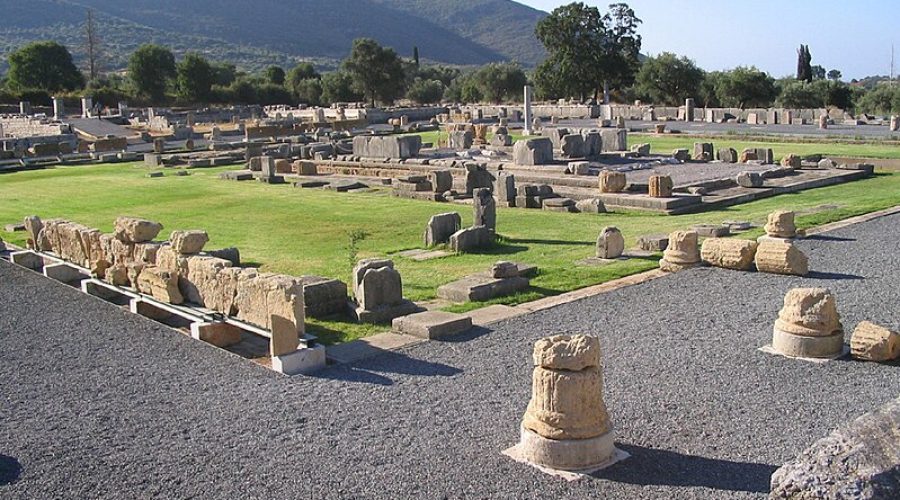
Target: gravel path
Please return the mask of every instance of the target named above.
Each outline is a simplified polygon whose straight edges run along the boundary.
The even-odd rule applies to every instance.
[[[827,285],[835,291],[848,333],[863,318],[896,326],[900,309],[900,253],[895,229],[900,215],[846,228],[803,244],[818,275],[805,279],[711,269],[689,271],[506,322],[456,341],[428,343],[353,365],[328,369],[316,377],[286,378],[11,265],[0,262],[0,498],[134,498],[138,497],[269,498],[763,498],[773,469],[836,426],[897,396],[899,366],[840,361],[822,365],[789,360],[756,351],[767,342],[784,293],[796,285]],[[572,483],[544,475],[499,454],[517,441],[517,427],[530,394],[530,352],[534,339],[556,332],[599,333],[604,347],[606,400],[617,428],[618,444],[633,456],[592,478]]]

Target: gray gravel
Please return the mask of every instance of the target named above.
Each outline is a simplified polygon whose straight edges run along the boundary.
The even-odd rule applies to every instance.
[[[352,365],[330,368],[316,377],[286,378],[4,262],[0,268],[0,498],[134,498],[138,497],[393,498],[739,498],[764,496],[773,470],[836,426],[897,396],[899,366],[840,361],[821,365],[789,360],[756,351],[767,342],[784,293],[796,285],[827,285],[835,291],[848,333],[863,318],[898,326],[900,268],[895,216],[841,230],[819,239],[802,242],[818,275],[807,279],[709,269],[690,271],[516,319],[450,342],[433,342]],[[618,444],[633,457],[586,480],[571,483],[544,475],[499,454],[517,441],[517,427],[530,392],[530,353],[533,340],[548,334],[567,331],[600,334],[604,347],[606,400],[617,428]]]

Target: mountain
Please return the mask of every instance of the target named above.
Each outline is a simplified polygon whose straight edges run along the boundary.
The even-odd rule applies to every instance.
[[[65,44],[78,56],[83,37],[83,23],[88,9],[93,9],[105,51],[106,70],[122,69],[132,51],[141,44],[150,42],[170,46],[177,55],[193,49],[213,59],[233,62],[243,69],[253,71],[272,64],[290,66],[301,60],[311,60],[324,69],[333,67],[348,54],[353,39],[368,36],[396,50],[401,56],[410,57],[414,47],[418,47],[422,60],[458,65],[475,65],[494,61],[515,60],[532,67],[544,57],[544,50],[534,36],[534,25],[547,14],[509,0],[0,0],[0,8],[4,13],[0,33],[0,54],[5,54],[31,40],[53,39]]]

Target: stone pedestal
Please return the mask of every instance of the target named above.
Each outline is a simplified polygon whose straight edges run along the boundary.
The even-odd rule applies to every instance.
[[[702,265],[700,251],[698,245],[698,234],[694,231],[676,231],[670,234],[668,245],[659,263],[661,270],[668,272],[675,272],[695,267]]]
[[[622,192],[625,188],[627,184],[626,176],[624,172],[620,172],[604,170],[599,173],[599,189],[601,193],[615,193]]]
[[[673,196],[674,185],[671,176],[654,175],[649,178],[648,188],[650,196],[656,198],[669,198]]]
[[[789,291],[784,298],[784,304],[774,325],[772,347],[778,353],[792,357],[815,358],[831,358],[839,356],[843,349],[843,329],[837,309],[834,295],[827,288],[796,288]]]
[[[796,236],[795,214],[791,211],[779,210],[768,214],[767,223],[764,227],[767,236],[774,238],[790,239]]]
[[[558,335],[540,340],[535,344],[533,358],[535,365],[532,380],[532,396],[520,427],[521,440],[517,448],[520,456],[532,464],[559,470],[574,471],[596,468],[614,460],[615,453],[612,428],[603,398],[602,389],[603,380],[600,368],[600,346],[598,337],[579,335]]]
[[[326,352],[325,347],[321,345],[311,347],[301,348],[291,353],[277,356],[272,356],[271,361],[273,370],[286,375],[308,374],[320,370],[326,366]]]

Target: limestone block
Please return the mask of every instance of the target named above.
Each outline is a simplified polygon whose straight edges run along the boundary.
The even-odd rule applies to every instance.
[[[424,243],[427,248],[436,245],[449,242],[450,237],[460,229],[461,223],[461,218],[459,214],[455,212],[433,215],[427,224],[424,236]]]
[[[453,187],[453,178],[451,170],[438,170],[436,171],[432,171],[429,175],[429,180],[431,181],[434,191],[442,193],[451,190]]]
[[[693,160],[698,161],[711,161],[714,157],[714,147],[712,143],[695,143],[694,146],[693,156]]]
[[[578,200],[575,206],[578,212],[583,213],[606,213],[607,210],[603,201],[598,198],[587,198],[589,199]]]
[[[160,223],[132,217],[118,217],[115,222],[115,234],[117,238],[126,243],[139,243],[152,241],[159,233],[163,227]]]
[[[777,274],[805,276],[809,273],[808,259],[806,255],[792,244],[788,242],[762,240],[758,246],[755,258],[756,267],[758,271]]]
[[[24,221],[25,230],[27,235],[27,239],[31,240],[35,246],[39,240],[39,236],[40,232],[43,227],[43,223],[38,216],[25,216]],[[39,249],[35,247],[35,249]]]
[[[789,154],[784,156],[781,160],[781,166],[787,167],[791,167],[795,169],[801,168],[802,164],[802,159],[800,156],[793,154]]]
[[[114,264],[105,269],[104,281],[116,286],[126,286],[128,283],[128,270],[125,264]]]
[[[776,351],[790,356],[807,357],[832,357],[840,354],[843,346],[843,331],[834,296],[827,288],[796,288],[789,291],[784,298],[784,304],[774,325],[772,346]]]
[[[658,175],[654,175],[649,178],[649,196],[656,198],[668,198],[673,196],[673,190],[674,186],[672,178],[670,176]]]
[[[897,430],[900,426],[900,399],[895,399],[889,403],[846,424],[842,425],[812,445],[772,474],[770,498],[800,500],[811,499],[900,499],[900,445],[898,445]]]
[[[347,285],[340,280],[314,276],[302,276],[301,280],[303,284],[305,315],[313,317],[324,317],[345,312],[347,307],[348,293]]]
[[[668,246],[669,236],[667,235],[643,235],[637,239],[637,245],[641,250],[655,252],[664,252]]]
[[[585,156],[584,151],[584,138],[579,134],[569,134],[561,137],[560,148],[563,158],[581,158]]]
[[[191,334],[193,338],[224,348],[241,342],[241,330],[237,327],[227,323],[221,322],[211,322],[207,323],[191,323]]]
[[[189,257],[179,254],[169,245],[163,245],[157,250],[156,259],[156,264],[159,268],[175,274],[186,275],[188,271],[187,265]]]
[[[374,310],[380,307],[399,304],[403,301],[401,276],[396,270],[390,267],[383,267],[375,269],[367,269],[358,288],[359,293],[356,297],[359,306],[365,310]]]
[[[394,268],[394,264],[392,260],[389,259],[373,258],[359,260],[353,271],[353,295],[358,298],[360,296],[359,287],[366,271],[370,269],[376,269],[384,267]]]
[[[272,331],[293,329],[299,336],[305,331],[304,318],[304,308],[303,285],[300,279],[288,276],[265,273],[253,273],[241,272],[237,277],[237,288],[234,303],[240,319]]]
[[[519,276],[519,268],[517,264],[507,261],[499,261],[491,266],[491,276],[494,278],[510,278]]]
[[[602,152],[602,137],[600,133],[596,131],[587,131],[582,133],[584,144],[584,155],[587,157],[594,157],[598,155]]]
[[[723,162],[728,163],[736,163],[739,159],[737,151],[733,148],[720,148],[717,152],[717,159]]]
[[[459,314],[442,311],[426,311],[392,319],[392,330],[405,334],[427,339],[436,339],[448,337],[471,329],[472,325],[471,317]]]
[[[553,144],[549,138],[543,137],[524,140],[520,140],[515,143],[513,147],[514,164],[518,165],[540,165],[552,163],[553,159]]]
[[[131,257],[133,261],[152,265],[156,264],[157,257],[159,249],[165,244],[159,242],[148,242],[144,243],[138,243],[133,245],[133,251]]]
[[[749,163],[747,162],[758,160],[757,151],[753,148],[746,148],[742,150],[739,160],[740,163]]]
[[[484,226],[475,226],[462,229],[451,235],[449,245],[452,250],[458,252],[465,252],[491,246],[494,242],[495,234],[493,230]]]
[[[293,169],[290,161],[286,159],[276,159],[275,162],[275,173],[292,173]]]
[[[639,156],[648,156],[651,151],[651,145],[647,143],[643,143],[641,144],[636,144],[631,146],[631,151]]]
[[[764,183],[764,179],[759,172],[745,171],[738,174],[735,179],[736,182],[739,186],[747,188],[754,188],[763,187]]]
[[[170,239],[170,244],[172,249],[178,254],[187,255],[197,254],[201,252],[205,244],[209,241],[209,237],[206,231],[198,230],[179,230],[171,232]]]
[[[850,340],[851,354],[854,359],[870,361],[889,361],[900,357],[900,333],[864,320],[856,328],[853,332]]]
[[[516,191],[515,176],[501,171],[502,172],[498,172],[494,184],[494,195],[497,201],[502,206],[510,206],[510,204],[515,204]]]
[[[226,248],[206,251],[206,253],[211,256],[224,259],[230,261],[233,266],[240,266],[241,264],[240,252],[238,248],[234,247],[230,247]]]
[[[154,266],[148,266],[143,269],[138,278],[135,285],[140,292],[151,296],[158,300],[172,304],[179,304],[183,303],[183,297],[180,292],[178,285],[178,275]]]
[[[580,371],[587,368],[600,366],[601,349],[598,337],[585,335],[557,335],[538,340],[535,344],[533,351],[533,361],[535,366],[557,370]]]
[[[622,127],[617,129],[606,129],[601,131],[601,142],[602,152],[614,152],[627,151],[627,139],[628,131]]]
[[[603,259],[614,259],[619,257],[624,253],[625,243],[624,238],[620,230],[615,227],[605,227],[598,237],[596,244],[596,257]]]
[[[794,238],[796,234],[795,215],[793,211],[779,210],[768,214],[767,223],[764,228],[768,236],[775,238]]]
[[[627,181],[626,180],[626,176],[624,172],[620,172],[604,170],[599,173],[599,188],[601,193],[616,193],[621,192],[625,189]]]
[[[271,335],[269,346],[270,346],[270,357],[275,357],[289,355],[295,352],[299,346],[299,334],[294,319],[285,317],[278,314],[271,314],[269,324]],[[302,310],[302,299],[292,295],[288,300],[292,303],[299,301]],[[299,322],[303,323],[302,313]]]
[[[663,252],[663,257],[660,261],[660,268],[664,271],[673,272],[697,266],[701,264],[701,257],[698,245],[698,234],[694,231],[675,231],[670,234],[667,249]]]
[[[231,263],[226,260],[208,256],[192,256],[187,259],[187,273],[180,274],[179,287],[186,301],[191,302],[228,315],[233,314],[237,284],[241,269],[231,269]],[[256,274],[252,269],[247,271]]]
[[[746,271],[752,267],[758,244],[756,241],[726,238],[709,238],[704,241],[701,251],[701,257],[703,261],[710,265],[729,269],[742,270]]]
[[[687,162],[690,158],[690,153],[688,149],[675,149],[672,153],[672,157],[676,160],[682,162]]]

